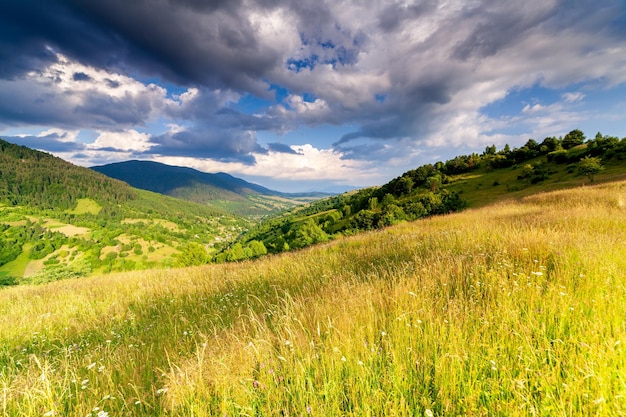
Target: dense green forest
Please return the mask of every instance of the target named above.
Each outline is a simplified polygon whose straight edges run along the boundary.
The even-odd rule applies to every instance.
[[[126,184],[120,181],[110,179],[95,172],[79,167],[46,153],[10,143],[0,139],[0,202],[14,206],[27,206],[40,209],[69,209],[77,205],[77,200],[84,198],[90,198],[102,205],[117,204],[128,201],[137,197],[135,192]]]
[[[63,278],[116,271],[185,265],[191,261],[184,255],[190,247],[200,246],[207,253],[219,250],[223,242],[232,239],[249,226],[249,221],[221,210],[133,188],[127,184],[91,170],[73,165],[54,156],[0,140],[0,284],[44,282]]]
[[[255,257],[264,252],[276,253],[304,247],[329,240],[337,236],[382,228],[403,221],[412,221],[423,217],[456,211],[469,206],[476,206],[482,198],[486,204],[492,195],[505,196],[533,186],[538,190],[551,179],[566,187],[572,178],[581,178],[591,181],[605,169],[604,164],[614,167],[619,172],[626,173],[626,140],[598,133],[593,139],[587,140],[583,132],[577,128],[561,138],[547,137],[540,143],[530,138],[521,148],[512,148],[508,145],[498,151],[495,145],[489,146],[480,154],[461,155],[447,161],[423,165],[402,175],[379,187],[369,188],[319,201],[291,211],[281,216],[263,222],[252,228],[230,247],[215,256],[214,261],[229,261]],[[510,179],[505,187],[500,187],[504,177]],[[481,180],[468,181],[473,175]],[[490,184],[486,178],[495,178]]]

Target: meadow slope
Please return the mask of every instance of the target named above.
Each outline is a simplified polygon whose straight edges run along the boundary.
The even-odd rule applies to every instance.
[[[483,208],[403,224],[296,252],[247,262],[168,270],[135,272],[55,282],[46,285],[5,288],[0,293],[0,356],[1,410],[5,416],[238,416],[393,416],[527,416],[626,415],[626,181],[535,195]]]

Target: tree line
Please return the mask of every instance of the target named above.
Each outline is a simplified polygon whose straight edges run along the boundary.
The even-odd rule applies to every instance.
[[[10,143],[0,139],[0,202],[12,206],[27,206],[40,209],[69,209],[75,206],[78,199],[90,198],[102,204],[112,203],[122,203],[136,198],[136,194],[131,187],[120,181],[108,178],[103,175],[87,169],[79,167],[46,153]]]
[[[248,245],[263,245],[267,253],[278,253],[330,240],[339,235],[347,235],[389,226],[402,221],[410,221],[428,216],[453,212],[465,208],[467,204],[460,195],[442,188],[451,181],[453,176],[471,172],[480,168],[491,170],[513,167],[521,167],[521,173],[518,179],[535,183],[548,179],[549,172],[543,161],[526,163],[545,155],[545,161],[560,164],[568,164],[570,170],[576,170],[593,181],[595,175],[603,169],[602,161],[626,160],[626,140],[598,133],[593,139],[587,140],[583,132],[576,128],[562,137],[546,137],[541,143],[531,138],[520,148],[513,148],[507,144],[499,152],[495,145],[488,146],[481,154],[475,153],[457,156],[447,161],[424,165],[409,171],[379,187],[368,188],[312,203],[302,208],[297,208],[281,216],[264,221],[252,228],[230,247],[226,247],[215,257],[209,260],[219,262],[259,256],[257,251],[247,250]]]

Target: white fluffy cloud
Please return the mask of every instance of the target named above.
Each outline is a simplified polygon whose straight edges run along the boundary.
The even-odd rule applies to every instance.
[[[207,172],[216,172],[227,171],[234,174],[271,178],[281,180],[292,180],[299,181],[320,180],[339,181],[360,184],[370,184],[377,174],[369,163],[343,159],[343,155],[339,152],[328,149],[319,149],[310,144],[291,146],[296,153],[270,152],[255,155],[256,159],[256,165],[252,166],[241,163],[226,163],[208,159],[204,159],[184,157],[157,156],[153,160],[172,165],[187,166]]]
[[[131,129],[130,130],[119,132],[101,132],[94,142],[88,146],[88,149],[98,150],[101,149],[113,149],[123,151],[132,151],[141,152],[149,150],[152,146],[150,142],[151,135],[147,133],[141,133],[135,130]]]

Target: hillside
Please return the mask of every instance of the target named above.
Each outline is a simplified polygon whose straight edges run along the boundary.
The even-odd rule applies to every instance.
[[[307,193],[297,194],[281,193],[224,173],[205,173],[190,168],[173,166],[149,161],[128,161],[100,166],[95,166],[91,169],[116,179],[126,182],[136,188],[143,189],[178,198],[223,209],[242,215],[254,216],[274,214],[282,210],[293,207],[303,201],[309,201],[328,196],[322,193]]]
[[[575,129],[562,138],[548,137],[541,144],[531,138],[523,147],[512,149],[507,145],[499,151],[493,146],[487,147],[482,154],[461,155],[447,161],[424,165],[409,171],[381,186],[356,191],[295,208],[281,216],[267,220],[253,227],[236,242],[215,257],[217,261],[242,259],[246,257],[246,249],[253,245],[263,244],[269,252],[276,253],[308,246],[342,236],[385,227],[405,221],[413,221],[424,217],[452,212],[468,207],[474,208],[509,199],[516,199],[536,193],[574,187],[589,183],[626,179],[626,140],[599,134],[587,141],[582,131]]]
[[[0,291],[0,361],[4,400],[0,405],[4,415],[128,416],[302,415],[325,416],[468,416],[587,415],[618,416],[626,414],[626,368],[624,310],[626,303],[626,181],[534,195],[464,212],[408,222],[377,231],[339,239],[317,247],[246,262],[161,271],[137,272],[58,282],[38,287],[14,287]]]
[[[249,222],[220,210],[132,188],[127,184],[107,177],[92,170],[76,166],[51,155],[0,140],[0,282],[4,284],[45,281],[94,273],[168,266],[192,261],[178,257],[178,253],[185,253],[196,244],[212,250],[223,241],[231,239],[249,226]]]

